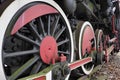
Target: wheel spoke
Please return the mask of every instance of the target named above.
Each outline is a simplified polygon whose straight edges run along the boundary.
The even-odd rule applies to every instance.
[[[54,34],[57,28],[60,17],[61,16],[57,16],[57,20],[55,21],[53,25],[53,29],[52,36],[54,36]]]
[[[65,31],[66,27],[64,27],[58,31],[55,36],[56,41],[64,31]]]
[[[70,41],[68,40],[70,39],[66,39],[60,42],[58,42],[58,46],[62,45]]]
[[[65,54],[69,55],[70,54],[67,50],[66,52],[62,51],[58,51],[58,53]]]
[[[42,62],[37,62],[36,65],[35,64],[30,74],[33,74],[38,73],[42,65]]]
[[[4,57],[6,58],[10,57],[14,57],[18,56],[27,55],[39,53],[39,50],[29,50],[27,51],[21,51],[17,52],[7,53],[4,52]]]
[[[27,37],[17,32],[16,35],[18,37],[21,39],[26,41],[30,43],[39,47],[40,44]]]
[[[43,35],[46,36],[45,29],[44,28],[44,24],[41,18],[39,18],[39,25],[41,26],[38,26],[42,28]]]
[[[37,61],[38,61],[39,57],[37,56],[36,56],[32,58],[28,61],[16,71],[7,79],[10,80],[15,80],[16,79],[21,75],[29,68]]]
[[[29,24],[33,32],[38,38],[40,40],[42,40],[42,38],[39,34],[35,28],[35,26],[33,22],[32,22]]]
[[[33,18],[32,20],[28,20],[29,22],[23,26],[13,35],[10,34],[10,33],[13,27],[9,30],[9,28],[6,29],[5,33],[9,33],[2,36],[4,36],[5,37],[2,48],[2,61],[1,65],[3,65],[4,74],[7,80],[15,80],[22,79],[25,77],[35,75],[42,71],[48,67],[52,66],[51,65],[51,60],[50,58],[50,61],[46,61],[45,58],[47,59],[49,54],[50,53],[53,55],[55,54],[50,52],[48,53],[48,54],[44,51],[39,50],[41,49],[44,50],[41,48],[47,49],[45,48],[51,49],[47,51],[51,51],[52,47],[53,49],[53,51],[58,52],[58,57],[64,55],[66,58],[66,60],[69,64],[72,58],[71,54],[73,54],[73,47],[70,46],[73,46],[73,40],[71,35],[69,34],[72,34],[71,29],[71,27],[67,24],[66,17],[62,14],[61,14],[62,12],[60,11],[56,9],[56,6],[54,7],[46,3],[45,2],[43,6],[47,6],[49,8],[53,9],[55,13],[49,13],[38,16],[33,14],[31,18]],[[11,22],[14,25],[20,23],[16,22],[16,21],[21,20],[21,17],[19,17],[23,14],[19,14],[18,18],[15,21]],[[36,9],[40,6],[35,4],[35,7],[33,6],[31,9],[31,10],[35,8],[36,8]],[[46,55],[40,56],[40,52],[42,53]],[[45,45],[45,43],[52,45],[54,46]],[[69,75],[65,77],[69,78]],[[30,4],[27,6],[31,5],[33,4]],[[29,13],[29,9],[25,9],[28,10]],[[24,13],[26,12],[22,12],[20,13]],[[41,45],[43,42],[43,46]],[[26,15],[23,16],[27,17]],[[58,11],[60,12],[58,13],[57,13]],[[54,56],[50,57],[51,59],[52,57]],[[54,57],[57,58],[57,56]],[[6,36],[9,35],[11,36]],[[38,3],[37,1],[36,3]],[[24,21],[23,19],[22,21]],[[53,44],[50,44],[51,43]],[[8,44],[10,45],[7,45]]]
[[[48,35],[50,35],[50,24],[51,16],[49,14],[48,19]]]

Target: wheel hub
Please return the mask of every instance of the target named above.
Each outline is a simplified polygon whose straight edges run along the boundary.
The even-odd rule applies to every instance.
[[[42,41],[40,47],[40,56],[43,62],[47,64],[53,63],[54,65],[54,62],[57,58],[58,57],[57,52],[58,52],[56,40],[51,36],[46,36]]]

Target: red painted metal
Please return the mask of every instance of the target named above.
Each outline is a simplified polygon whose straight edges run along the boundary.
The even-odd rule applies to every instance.
[[[65,54],[61,54],[60,58],[59,59],[60,62],[63,62],[67,60],[66,58],[67,57],[63,55]]]
[[[104,44],[103,49],[105,50],[107,47],[106,43],[107,45],[107,36],[105,36],[104,39]]]
[[[117,37],[114,43],[115,43],[115,50],[119,51],[120,48],[119,43],[118,34],[116,35]]]
[[[74,62],[69,65],[70,69],[72,70],[77,68],[88,63],[92,61],[92,57],[89,57],[82,59]]]
[[[108,62],[109,60],[109,54],[113,51],[114,47],[114,45],[111,45],[110,47],[105,50],[105,61]]]
[[[92,48],[91,41],[94,37],[94,33],[92,29],[88,26],[84,29],[83,35],[82,44],[82,55],[84,56],[86,52],[87,49],[88,53],[89,51],[90,53]]]
[[[107,44],[109,41],[110,40],[109,35],[106,35],[104,40],[104,44],[105,56],[105,61],[108,62],[109,60],[109,54],[111,54],[107,51],[109,50],[109,46]]]
[[[46,80],[46,77],[44,76],[39,77],[32,80]]]
[[[109,56],[107,52],[107,48],[105,51],[105,61],[106,63],[109,62]]]
[[[112,33],[115,33],[115,15],[113,15],[112,18]]]
[[[58,13],[58,11],[54,8],[48,5],[44,4],[38,4],[36,5],[35,5],[29,8],[21,14],[21,15],[16,22],[12,30],[11,34],[13,35],[14,34],[21,28],[32,20],[36,18],[47,14]]]
[[[116,36],[116,40],[113,40],[116,44],[116,45],[115,49],[118,50],[119,50],[119,45],[118,40],[119,42],[118,37],[118,32],[115,28],[116,24],[115,25],[115,20],[116,18],[114,14],[112,17],[112,31]],[[111,41],[112,43],[112,39]]]
[[[99,52],[102,52],[103,50],[103,42],[101,41],[102,39],[103,33],[101,31],[99,35],[100,44],[99,48]]]
[[[47,36],[42,41],[40,45],[40,56],[43,62],[47,64],[51,64],[51,63],[54,64],[55,60],[58,58],[58,54],[57,54],[58,53],[58,49],[57,49],[57,43],[56,43],[56,40],[53,37],[50,36]],[[52,63],[53,62],[53,63]]]
[[[112,33],[116,33],[115,26],[115,15],[113,15],[112,18]]]
[[[105,51],[105,61],[108,62],[109,60],[109,55],[113,50],[115,48],[114,44],[112,45],[109,47],[108,48],[106,44]],[[108,42],[115,42],[117,38],[112,38],[111,40],[107,39]]]

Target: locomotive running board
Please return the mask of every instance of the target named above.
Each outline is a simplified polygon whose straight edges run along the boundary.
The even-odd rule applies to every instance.
[[[50,65],[50,66],[46,68],[42,71],[36,74],[23,78],[19,79],[20,80],[53,80],[52,77],[52,70],[54,69],[55,65]],[[71,71],[77,68],[90,62],[92,62],[92,57],[88,57],[80,60],[78,60],[69,64],[68,65],[69,69],[70,67],[70,71]]]

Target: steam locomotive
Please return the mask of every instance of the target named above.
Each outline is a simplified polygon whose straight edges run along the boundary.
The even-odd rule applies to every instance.
[[[95,66],[102,64],[109,61],[109,56],[119,51],[120,45],[120,1],[118,0],[0,0],[0,57],[0,76],[2,80],[59,80],[70,80],[72,78],[76,79],[80,74],[89,75],[93,70]]]

